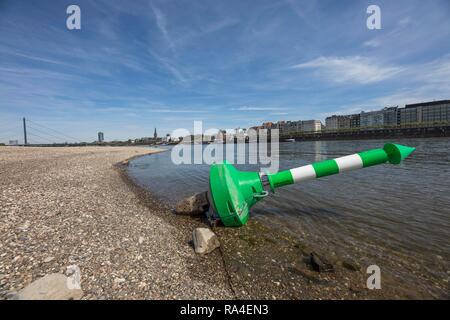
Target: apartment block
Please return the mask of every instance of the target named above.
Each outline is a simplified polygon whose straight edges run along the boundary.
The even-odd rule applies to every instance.
[[[361,112],[360,117],[360,127],[365,128],[363,127],[372,128],[379,128],[383,127],[384,123],[384,111],[382,110],[378,110],[380,111]]]

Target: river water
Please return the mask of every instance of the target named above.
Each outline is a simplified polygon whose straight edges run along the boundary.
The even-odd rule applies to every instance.
[[[450,259],[450,138],[431,138],[425,139],[396,139],[391,142],[416,147],[416,151],[400,165],[381,165],[327,177],[281,188],[252,208],[251,216],[272,228],[288,233],[311,246],[339,257],[350,257],[362,265],[377,264],[393,283],[407,283],[426,296],[433,297],[449,297]],[[174,165],[171,160],[171,151],[164,152],[135,159],[130,163],[129,173],[134,180],[160,198],[173,204],[182,198],[207,189],[209,165]],[[337,157],[369,149],[382,147],[388,141],[380,140],[360,141],[325,141],[280,143],[280,169],[293,168],[313,162]],[[235,165],[242,170],[259,170],[257,165]]]

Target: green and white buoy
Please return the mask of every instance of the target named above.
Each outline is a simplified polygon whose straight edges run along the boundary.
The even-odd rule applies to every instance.
[[[219,164],[213,164],[210,169],[208,200],[212,208],[226,227],[238,227],[244,225],[248,221],[250,208],[259,201],[269,194],[265,187],[269,187],[273,193],[279,187],[352,170],[385,163],[398,164],[413,152],[416,148],[390,143],[381,148],[365,151],[334,159],[322,161],[273,174],[264,175],[257,172],[241,172],[225,161]]]

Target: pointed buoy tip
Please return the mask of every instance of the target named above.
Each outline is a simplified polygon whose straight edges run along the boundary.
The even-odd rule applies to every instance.
[[[416,148],[402,145],[398,144],[389,143],[384,145],[383,150],[387,153],[389,158],[389,162],[393,164],[398,164],[403,160],[408,157],[411,153],[415,151]]]

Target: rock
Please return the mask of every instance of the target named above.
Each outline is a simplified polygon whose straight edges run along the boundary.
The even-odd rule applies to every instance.
[[[18,300],[79,300],[83,295],[83,291],[80,289],[70,289],[68,282],[69,278],[62,274],[57,273],[53,273],[45,276],[34,281],[23,289],[19,291],[15,298]]]
[[[70,265],[66,267],[66,271],[65,273],[68,277],[73,276],[80,273],[80,269],[79,268],[77,265]]]
[[[359,265],[355,262],[351,260],[345,260],[343,261],[342,262],[342,266],[347,269],[353,271],[357,271],[361,270],[361,266]]]
[[[175,213],[183,215],[199,215],[207,211],[209,207],[209,203],[207,197],[207,191],[202,193],[198,193],[190,197],[188,197],[178,202],[175,208]]]
[[[208,228],[196,228],[193,232],[193,240],[195,252],[201,254],[207,254],[211,252],[216,248],[220,247],[220,243],[217,236]]]
[[[293,266],[288,268],[288,270],[292,273],[296,274],[314,283],[321,283],[321,281],[318,277],[320,276],[315,273],[315,272],[308,270],[304,270],[296,266]]]
[[[125,282],[126,280],[123,278],[114,278],[114,283],[118,284],[121,283]]]
[[[42,261],[45,263],[48,263],[54,260],[54,257],[51,256],[46,258]]]
[[[11,292],[7,292],[4,297],[5,297],[6,300],[19,300],[19,296],[18,292],[14,291],[9,291]]]
[[[310,264],[313,269],[314,270],[318,272],[333,272],[334,270],[334,266],[322,257],[313,252],[311,253],[310,254],[310,261],[309,259]]]
[[[143,243],[145,239],[143,238],[145,237],[140,236],[138,240],[138,243],[141,244]]]

